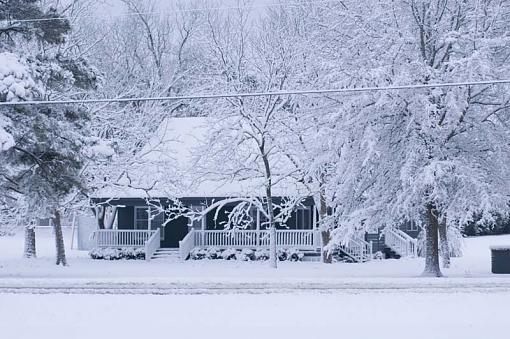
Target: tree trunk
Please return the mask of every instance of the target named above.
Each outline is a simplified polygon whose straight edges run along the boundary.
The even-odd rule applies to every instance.
[[[321,188],[320,204],[319,215],[321,232],[322,244],[322,257],[323,263],[332,263],[332,255],[330,251],[325,249],[325,248],[329,243],[331,239],[331,235],[330,230],[326,229],[322,222],[326,218],[327,214],[327,207],[325,199],[325,195]]]
[[[449,244],[448,242],[447,229],[446,220],[445,220],[440,223],[439,224],[439,232],[440,248],[440,252],[442,260],[443,267],[445,268],[449,268],[451,263],[450,256]]]
[[[95,207],[94,206],[93,211],[94,213],[96,218],[98,229],[103,230],[101,229],[105,229],[105,225],[106,207],[104,206],[99,205]]]
[[[270,266],[273,268],[277,268],[278,264],[277,252],[276,247],[276,232],[272,200],[271,186],[268,185],[266,188],[266,194],[268,210],[269,218],[270,252]],[[269,183],[270,185],[270,178]]]
[[[439,225],[436,207],[432,204],[427,204],[427,221],[425,229],[425,267],[424,271],[422,275],[429,277],[441,277],[442,275],[439,264],[438,230]]]
[[[62,230],[60,213],[58,209],[55,209],[53,213],[54,214],[52,219],[53,221],[55,237],[56,251],[56,265],[62,264],[63,266],[67,266],[67,262],[66,260],[64,242]]]
[[[28,225],[27,227],[26,225],[24,232],[25,232],[24,255],[25,258],[35,258],[36,256],[36,246],[35,229],[33,225]]]
[[[332,255],[330,251],[325,249],[331,239],[331,234],[329,230],[323,230],[321,231],[322,243],[322,257],[323,263],[331,264],[332,262]]]
[[[259,149],[260,150],[265,169],[266,182],[265,184],[267,204],[268,210],[269,219],[270,249],[270,266],[276,269],[278,265],[277,249],[276,238],[276,231],[272,201],[272,179],[271,170],[268,157],[265,151],[265,147],[263,142]]]
[[[118,207],[116,206],[112,206],[110,207],[105,207],[105,209],[109,208],[108,209],[110,213],[105,213],[105,215],[108,215],[108,218],[105,217],[106,221],[106,223],[104,223],[105,229],[113,229],[113,226],[117,215],[117,211]]]

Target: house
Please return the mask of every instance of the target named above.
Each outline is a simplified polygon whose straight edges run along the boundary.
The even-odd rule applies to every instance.
[[[128,166],[122,179],[114,185],[97,193],[93,201],[99,205],[106,206],[115,212],[115,221],[112,229],[94,230],[93,237],[96,247],[144,247],[147,260],[173,255],[186,259],[193,249],[213,247],[223,249],[231,248],[242,249],[247,248],[254,249],[269,247],[269,235],[266,229],[267,222],[260,210],[253,206],[244,217],[242,230],[224,229],[231,211],[238,203],[237,199],[251,199],[264,196],[264,178],[249,177],[243,180],[227,178],[202,168],[201,164],[210,164],[207,147],[208,118],[169,118],[163,122],[153,137]],[[286,220],[277,223],[277,247],[282,248],[292,248],[303,252],[309,257],[320,257],[321,239],[317,226],[318,213],[312,197],[308,196],[306,187],[289,177],[281,177],[273,187],[273,203],[278,204],[289,197],[300,197],[301,201]],[[368,261],[375,250],[384,245],[377,242],[375,249],[369,239],[355,238],[339,249],[357,261]],[[395,253],[406,256],[413,253],[413,240],[403,232],[395,230],[385,237],[390,241]],[[177,202],[195,212],[207,211],[212,204],[225,203],[220,210],[213,209],[199,220],[184,217],[170,218]]]

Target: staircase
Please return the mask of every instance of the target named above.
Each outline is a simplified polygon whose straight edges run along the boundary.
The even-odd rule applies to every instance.
[[[386,245],[385,244],[381,251],[383,254],[385,259],[400,259],[402,256],[391,248]]]
[[[387,255],[389,254],[390,256],[395,254],[400,257],[417,257],[417,240],[411,237],[404,232],[398,229],[390,228],[386,228],[383,230],[384,234],[384,242],[386,247],[390,249],[390,253],[386,253]]]
[[[349,242],[344,245],[338,246],[338,250],[352,259],[356,262],[365,262],[371,260],[372,256],[372,245],[359,237],[352,237]]]
[[[179,249],[177,248],[158,248],[155,253],[152,255],[151,260],[165,260],[178,261],[180,260]]]

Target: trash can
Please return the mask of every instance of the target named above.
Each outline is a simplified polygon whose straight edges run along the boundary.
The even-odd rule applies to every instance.
[[[506,246],[491,246],[492,260],[492,273],[499,274],[510,274],[510,245]]]

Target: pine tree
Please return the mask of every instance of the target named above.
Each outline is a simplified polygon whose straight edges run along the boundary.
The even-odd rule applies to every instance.
[[[30,220],[36,217],[51,217],[54,222],[57,252],[57,264],[66,265],[64,246],[60,221],[60,211],[64,198],[77,190],[83,190],[80,174],[88,142],[87,133],[88,112],[80,106],[27,105],[3,107],[0,112],[2,118],[6,121],[2,126],[13,139],[1,154],[3,167],[2,192],[15,198],[18,204],[24,201],[26,213],[25,219]],[[53,98],[57,94],[64,98],[72,89],[93,90],[97,79],[94,71],[84,59],[65,54],[66,36],[70,33],[71,27],[68,20],[59,14],[55,8],[44,8],[41,1],[29,0],[9,0],[0,3],[0,19],[7,23],[0,28],[0,58],[11,61],[4,64],[4,87],[0,86],[0,100],[5,101],[40,100]],[[35,256],[35,238],[33,230],[29,227],[26,235],[25,256]],[[37,21],[21,21],[26,18],[41,19],[55,18],[55,20]],[[16,86],[11,84],[14,77]]]

